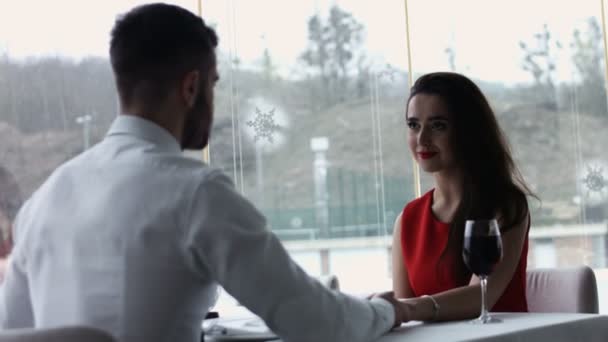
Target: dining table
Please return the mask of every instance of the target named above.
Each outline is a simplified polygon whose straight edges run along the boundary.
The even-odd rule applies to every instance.
[[[475,324],[468,320],[433,323],[415,322],[405,323],[380,337],[377,342],[425,342],[432,341],[453,342],[462,341],[505,342],[539,341],[560,342],[584,341],[595,342],[603,342],[608,341],[608,316],[595,314],[563,313],[491,313],[502,322],[486,324]],[[205,337],[205,341],[274,341],[281,342],[280,338],[267,329],[262,320],[254,316],[235,318],[226,318],[220,319],[216,322],[219,326],[229,328],[224,333]],[[246,332],[249,326],[251,333]]]
[[[500,323],[480,324],[473,324],[470,320],[434,323],[411,322],[404,324],[381,337],[377,342],[443,341],[447,342],[466,341],[509,342],[532,341],[564,342],[579,341],[588,341],[593,342],[608,341],[608,316],[593,314],[563,313],[491,313],[496,317],[500,319]]]

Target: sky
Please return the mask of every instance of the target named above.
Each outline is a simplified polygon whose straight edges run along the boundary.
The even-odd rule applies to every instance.
[[[557,53],[559,79],[570,79],[572,72],[568,43],[575,28],[583,27],[587,17],[601,18],[601,0],[556,1],[552,0],[408,0],[412,68],[417,73],[448,69],[447,47],[454,48],[456,70],[477,78],[494,81],[515,82],[530,82],[530,76],[521,69],[522,53],[518,43],[522,40],[527,41],[546,24],[560,39],[565,47]],[[220,38],[220,52],[238,56],[245,66],[256,67],[265,48],[268,48],[281,73],[288,74],[298,68],[297,60],[307,43],[306,21],[314,14],[326,15],[328,7],[335,4],[352,13],[366,28],[365,47],[368,54],[380,68],[387,64],[406,71],[408,63],[404,0],[202,0],[202,14],[206,21],[216,25]],[[19,59],[43,56],[67,56],[77,59],[89,56],[107,56],[109,33],[117,15],[147,0],[54,0],[50,1],[0,0],[2,10],[0,14],[0,52]],[[197,0],[169,0],[196,13],[198,7]]]

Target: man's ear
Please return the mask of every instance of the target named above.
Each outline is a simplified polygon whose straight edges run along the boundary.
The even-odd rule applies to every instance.
[[[189,108],[192,108],[196,102],[198,96],[200,91],[200,72],[197,70],[192,70],[186,74],[182,80],[180,89],[181,91],[181,96],[184,101]]]

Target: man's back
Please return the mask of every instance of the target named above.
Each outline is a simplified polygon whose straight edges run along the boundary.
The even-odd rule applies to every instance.
[[[310,277],[291,260],[279,240],[267,230],[264,217],[236,191],[228,178],[196,161],[182,157],[176,140],[158,126],[141,118],[121,116],[115,122],[105,140],[94,148],[59,168],[25,205],[18,216],[15,227],[15,247],[0,298],[0,326],[4,328],[41,327],[81,324],[100,328],[109,332],[122,341],[198,341],[203,317],[213,302],[217,283],[244,305],[259,316],[286,341],[370,341],[389,329],[395,320],[394,307],[384,299],[360,300],[327,289]]]
[[[184,249],[187,213],[192,204],[192,195],[198,186],[211,172],[199,162],[181,157],[178,145],[156,127],[140,119],[125,116],[119,122],[127,126],[135,121],[140,135],[123,134],[122,127],[114,128],[103,142],[59,168],[34,195],[21,212],[16,230],[17,240],[22,242],[15,252],[15,263],[23,262],[30,289],[33,314],[37,326],[44,327],[72,324],[94,325],[119,334],[119,339],[143,341],[152,338],[163,340],[193,340],[198,334],[201,320],[214,298],[215,286],[212,280],[194,269]],[[154,143],[145,139],[147,135],[153,135]]]

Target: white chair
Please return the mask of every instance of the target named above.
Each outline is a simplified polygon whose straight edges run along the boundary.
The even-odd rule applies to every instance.
[[[0,342],[117,342],[112,336],[105,332],[94,328],[78,326],[72,326],[70,327],[63,327],[39,329],[12,329],[0,331]]]
[[[332,290],[334,290],[339,291],[340,289],[339,281],[336,275],[325,275],[317,277],[317,280],[326,287]]]
[[[529,312],[555,312],[578,313],[598,313],[598,297],[596,279],[592,269],[586,266],[570,268],[540,269],[528,270],[527,277],[526,293]]]

